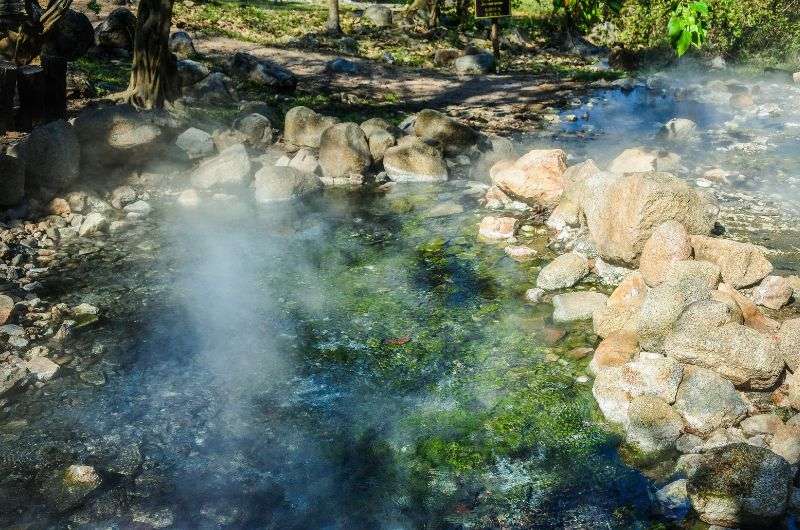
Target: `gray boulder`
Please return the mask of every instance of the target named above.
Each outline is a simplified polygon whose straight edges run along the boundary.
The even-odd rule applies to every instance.
[[[553,297],[553,304],[554,308],[553,319],[556,322],[570,322],[584,320],[591,320],[594,312],[599,309],[605,308],[608,299],[607,295],[598,292],[588,291],[560,294]]]
[[[362,174],[373,164],[368,141],[362,129],[356,123],[341,123],[329,127],[322,135],[320,144],[319,161],[323,174],[327,178],[338,178],[353,174]]]
[[[116,49],[132,50],[137,21],[136,16],[127,8],[121,7],[113,10],[103,22],[95,28],[95,36],[97,45],[103,48]]]
[[[425,142],[437,145],[446,155],[456,155],[466,152],[480,141],[481,137],[476,131],[452,118],[434,110],[427,109],[419,112],[414,123],[414,134]]]
[[[80,171],[81,151],[77,136],[72,127],[61,119],[33,129],[31,133],[19,147],[19,152],[25,161],[26,169],[26,182],[29,190],[35,187],[56,191],[62,189],[72,183],[78,176]]]
[[[162,128],[156,114],[136,111],[131,106],[118,105],[103,108],[84,111],[75,119],[73,128],[81,147],[81,161],[83,166],[99,167],[117,166],[123,164],[137,163],[151,157],[156,150],[161,147]]]
[[[66,14],[47,35],[42,51],[42,55],[62,57],[68,61],[74,61],[84,56],[89,49],[95,42],[95,31],[89,19],[84,13],[69,8]]]
[[[395,137],[387,131],[378,131],[368,136],[369,149],[374,162],[382,161],[385,153],[388,149],[396,145]]]
[[[379,132],[384,132],[389,134],[398,139],[403,133],[399,128],[380,118],[371,118],[361,123],[360,126],[368,138],[372,135]]]
[[[357,74],[360,70],[359,64],[354,61],[340,57],[333,59],[326,64],[326,70],[331,73],[352,74]]]
[[[168,44],[171,52],[181,59],[186,59],[196,55],[196,51],[191,37],[186,31],[176,31],[170,35]]]
[[[25,194],[25,167],[24,163],[20,158],[6,154],[0,153],[0,205],[5,207],[14,206],[21,202]]]
[[[235,144],[221,151],[216,157],[205,160],[191,175],[192,186],[199,189],[206,189],[224,187],[239,187],[247,183],[251,173],[251,163],[245,148],[243,144]]]
[[[687,491],[693,507],[705,523],[731,528],[741,526],[762,528],[777,527],[779,518],[787,511],[794,471],[786,460],[766,449],[741,443],[713,449],[698,457],[688,476]]]
[[[228,104],[236,101],[238,97],[231,79],[221,72],[214,72],[204,77],[198,82],[186,87],[185,94],[195,98],[206,104]],[[194,68],[186,60],[180,62],[190,68]],[[194,76],[195,75],[186,71],[186,82],[190,81],[188,76]],[[198,76],[203,72],[201,70],[195,72]]]
[[[496,62],[493,54],[489,53],[481,53],[479,54],[462,56],[455,59],[454,66],[456,73],[463,75],[482,75],[494,72],[496,68]]]
[[[244,134],[249,144],[255,147],[263,148],[273,143],[273,129],[269,119],[261,114],[254,113],[237,119],[234,123],[234,128]]]
[[[215,151],[215,146],[212,136],[206,132],[196,128],[189,128],[177,137],[176,142],[177,147],[183,151],[190,160],[211,156]]]
[[[391,9],[385,6],[377,5],[373,5],[366,8],[363,16],[373,24],[378,27],[388,27],[392,26],[392,13]]]
[[[384,152],[383,163],[385,171],[390,179],[397,182],[433,182],[446,181],[448,177],[447,167],[440,151],[434,147],[418,139],[414,139],[401,145],[389,148]]]
[[[674,407],[683,417],[689,431],[697,434],[708,435],[716,429],[733,426],[746,416],[748,409],[747,405],[735,389],[732,383],[715,372],[710,370],[695,367],[684,371],[683,379],[678,388]]]
[[[322,189],[322,183],[316,175],[300,171],[292,167],[284,166],[265,166],[256,173],[254,178],[255,200],[260,203],[270,203],[291,200]]]
[[[683,141],[691,139],[696,135],[697,129],[697,124],[691,120],[683,118],[675,118],[666,123],[659,132],[659,137],[671,141]]]
[[[181,87],[188,87],[194,85],[209,76],[210,70],[203,64],[190,59],[182,59],[177,62],[177,70],[179,83]]]
[[[559,256],[543,268],[538,275],[536,282],[537,287],[547,290],[555,290],[568,288],[574,286],[589,273],[589,263],[588,259],[579,254],[573,252]]]
[[[228,66],[231,75],[242,80],[246,80],[259,85],[271,87],[277,91],[288,92],[294,91],[297,85],[297,78],[290,70],[271,60],[259,58],[244,52],[237,52],[230,58]]]
[[[300,106],[291,109],[287,112],[284,121],[284,140],[288,143],[298,146],[302,146],[314,148],[319,148],[323,133],[330,127],[340,121],[336,118],[320,115],[309,108]]]

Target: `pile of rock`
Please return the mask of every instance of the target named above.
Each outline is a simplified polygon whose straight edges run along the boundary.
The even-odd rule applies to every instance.
[[[761,309],[777,312],[800,297],[800,278],[775,276],[762,247],[711,236],[718,209],[712,200],[663,170],[677,163],[672,154],[635,149],[624,152],[603,172],[591,161],[567,168],[565,154],[559,150],[535,150],[514,161],[499,162],[492,169],[492,185],[485,202],[504,208],[513,202],[552,209],[548,223],[556,247],[573,248],[541,269],[529,299],[536,300],[553,291],[554,321],[592,320],[595,333],[601,338],[588,369],[595,375],[593,393],[606,419],[623,427],[627,441],[645,453],[681,452],[677,472],[686,478],[670,486],[671,500],[679,489],[704,522],[730,527],[776,520],[785,514],[792,496],[800,496],[795,480],[800,457],[800,348],[800,318],[771,319]],[[492,216],[483,219],[478,237],[515,244],[516,216]],[[605,268],[615,270],[608,283],[618,284],[609,297],[592,289],[567,292],[593,273],[599,277]]]

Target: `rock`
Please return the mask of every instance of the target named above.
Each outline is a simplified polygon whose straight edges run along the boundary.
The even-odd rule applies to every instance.
[[[273,143],[273,130],[269,119],[260,114],[253,113],[237,119],[234,123],[234,128],[244,134],[249,144],[254,147],[263,148]]]
[[[126,186],[119,186],[112,191],[111,198],[111,204],[115,209],[120,209],[137,200],[137,193],[135,189],[130,186],[124,185]]]
[[[659,398],[647,395],[633,398],[628,409],[628,425],[626,431],[626,442],[636,445],[644,453],[661,452],[674,448],[675,444],[683,429],[684,425],[682,418],[669,404]]]
[[[58,364],[45,357],[35,357],[25,362],[25,367],[33,376],[36,380],[41,382],[48,381],[56,375],[60,368]]]
[[[69,8],[65,15],[47,35],[42,51],[42,55],[62,57],[71,63],[84,56],[95,42],[95,31],[89,18],[83,13]]]
[[[417,113],[414,125],[414,134],[426,143],[434,144],[444,153],[451,156],[465,153],[479,142],[480,136],[476,131],[452,118],[434,110],[427,109]]]
[[[784,423],[779,416],[772,414],[757,414],[759,415],[752,416],[742,421],[740,426],[746,436],[754,436],[760,434],[774,435],[784,424]]]
[[[664,340],[671,332],[674,326],[687,304],[685,294],[675,288],[663,284],[655,288],[649,289],[641,305],[636,324],[636,331],[641,347],[647,351],[660,352],[664,351]]]
[[[682,521],[688,516],[691,506],[687,491],[687,479],[679,479],[669,484],[658,490],[655,494],[660,514],[673,521]]]
[[[677,154],[661,151],[650,150],[643,148],[632,148],[624,151],[611,162],[608,169],[609,172],[621,175],[628,173],[665,172],[673,171],[679,168],[680,158]]]
[[[24,163],[20,158],[0,152],[0,179],[0,207],[7,206],[14,206],[21,202],[25,194],[25,167]]]
[[[176,199],[177,203],[184,207],[191,208],[197,207],[200,203],[200,199],[199,195],[196,190],[192,189],[188,189],[181,192]]]
[[[320,146],[319,161],[324,176],[328,178],[336,178],[343,177],[349,174],[363,174],[370,166],[372,162],[369,145],[362,129],[356,123],[340,123],[330,127],[322,134]]]
[[[683,141],[691,139],[696,135],[697,129],[697,124],[691,120],[683,118],[675,118],[666,123],[659,132],[659,136],[663,139],[670,141]]]
[[[779,323],[763,315],[754,303],[727,284],[721,283],[718,288],[717,292],[712,294],[721,300],[725,300],[728,304],[731,301],[739,307],[745,325],[762,333],[770,334],[776,332],[779,327]]]
[[[462,75],[482,75],[495,72],[496,68],[496,62],[493,54],[489,53],[481,53],[479,54],[462,56],[455,59],[454,63],[454,68],[457,74]]]
[[[639,352],[638,341],[635,334],[627,331],[618,331],[607,336],[598,346],[590,363],[588,368],[590,372],[595,375],[605,368],[616,366],[621,366],[632,360],[635,355]]]
[[[608,299],[607,295],[601,293],[588,291],[560,294],[553,297],[553,304],[554,308],[553,319],[556,322],[570,322],[582,320],[590,320],[593,314],[596,310],[605,306]]]
[[[752,286],[759,282],[772,272],[773,268],[770,262],[766,258],[762,249],[755,245],[700,235],[692,235],[691,240],[696,259],[709,261],[719,266],[724,282],[736,289]]]
[[[121,7],[115,9],[109,14],[107,18],[100,23],[95,30],[96,44],[102,48],[132,50],[137,21],[136,16],[127,8]]]
[[[514,236],[519,222],[518,219],[511,217],[503,217],[487,216],[482,219],[479,226],[478,235],[479,239],[488,242],[504,241],[509,239]]]
[[[101,480],[93,466],[74,464],[56,473],[50,481],[43,487],[43,493],[57,511],[64,512],[79,506],[90,494],[100,486]]]
[[[391,147],[396,145],[395,137],[391,134],[385,131],[378,131],[368,136],[369,149],[373,160],[376,162],[382,161],[386,151]]]
[[[291,92],[295,90],[297,83],[297,79],[291,71],[271,60],[259,58],[245,52],[235,52],[229,61],[228,66],[231,75],[258,85],[267,86],[277,91],[286,92]]]
[[[196,128],[189,128],[177,137],[176,142],[176,146],[183,151],[190,160],[202,158],[213,155],[215,151],[215,147],[212,136],[206,132]]]
[[[186,31],[176,31],[170,35],[168,43],[170,51],[176,55],[180,59],[189,59],[197,54],[191,37]]]
[[[414,139],[404,144],[389,148],[384,152],[383,164],[389,178],[397,182],[435,182],[446,181],[448,177],[447,168],[440,151],[420,140]]]
[[[694,367],[685,371],[675,399],[675,408],[682,416],[690,432],[702,435],[706,435],[719,428],[733,426],[746,416],[748,408],[731,382],[715,372],[707,369]]]
[[[365,9],[363,16],[373,24],[378,27],[388,27],[392,26],[392,13],[391,9],[385,6],[377,5],[371,5]]]
[[[699,453],[701,450],[704,443],[704,440],[698,436],[689,433],[685,433],[680,436],[676,442],[676,450],[679,452],[684,454],[689,453]]]
[[[775,431],[769,445],[771,450],[778,455],[784,458],[790,465],[795,466],[800,462],[800,427],[793,425],[779,425]]]
[[[605,418],[610,421],[627,425],[629,405],[633,398],[645,395],[657,397],[670,404],[675,401],[678,388],[683,376],[683,367],[674,360],[658,356],[658,358],[641,358],[618,367],[609,367],[599,372],[595,380],[592,391]]]
[[[777,521],[787,510],[793,472],[790,466],[784,459],[765,449],[743,444],[734,444],[711,450],[700,456],[696,466],[688,476],[687,492],[695,510],[702,521],[730,528],[741,526],[769,527],[769,521]]]
[[[260,203],[268,203],[291,200],[322,189],[322,183],[316,175],[305,173],[292,167],[270,166],[265,166],[255,174],[254,182],[255,186],[255,200]]]
[[[383,132],[388,133],[395,138],[402,136],[403,132],[385,120],[380,118],[371,118],[361,123],[360,126],[367,138],[371,137],[373,134]]]
[[[794,293],[793,289],[786,278],[775,276],[766,276],[752,293],[753,301],[757,304],[774,310],[778,310],[788,304]]]
[[[457,49],[447,48],[449,49],[438,49],[434,52],[433,61],[434,65],[438,67],[446,67],[451,65],[457,58],[461,56],[461,51]]]
[[[236,144],[222,151],[216,156],[202,162],[199,167],[194,170],[191,176],[191,181],[193,186],[200,189],[206,189],[226,186],[241,186],[246,184],[251,172],[251,163],[244,146],[240,144]]]
[[[330,127],[340,121],[336,118],[319,115],[309,108],[300,106],[290,109],[285,116],[284,139],[286,142],[294,145],[315,148],[320,148],[322,134]]]
[[[204,104],[209,105],[225,105],[236,101],[238,97],[232,81],[230,78],[221,72],[214,72],[209,74],[191,86],[186,87],[185,93],[197,99]],[[185,61],[181,61],[186,67],[191,66]],[[197,72],[198,77],[202,72]]]
[[[136,214],[136,218],[143,218],[147,216],[151,213],[152,209],[151,205],[147,201],[139,200],[125,206],[124,211],[129,214],[128,217],[130,218],[130,213]]]
[[[800,318],[788,320],[783,322],[778,333],[778,344],[780,354],[783,360],[792,372],[797,372],[800,367]]]
[[[706,197],[700,195],[686,184],[668,173],[638,173],[626,175],[613,181],[600,199],[602,203],[595,209],[585,210],[589,231],[601,257],[612,264],[637,265],[643,248],[657,227],[670,220],[681,223],[690,234],[709,234],[715,224],[717,209]]]
[[[664,286],[678,291],[683,294],[686,304],[708,299],[719,284],[720,278],[720,269],[712,263],[705,261],[685,260],[674,262],[670,265],[663,282]]]
[[[3,326],[7,324],[14,313],[15,307],[14,300],[10,297],[4,294],[0,294],[0,326]]]
[[[556,290],[568,288],[574,286],[589,273],[589,261],[583,256],[576,253],[567,253],[556,258],[542,269],[539,274],[536,281],[537,287],[547,290]]]
[[[79,230],[79,236],[84,237],[90,236],[96,234],[105,229],[108,224],[108,221],[102,214],[94,212],[87,215],[81,224]]]
[[[207,78],[210,74],[210,70],[206,66],[199,62],[188,59],[182,59],[177,62],[177,72],[180,87],[189,87],[194,85]],[[229,87],[223,84],[222,90],[224,93],[224,99],[232,99]],[[226,78],[222,74],[222,78]]]
[[[426,218],[435,218],[451,216],[463,213],[464,209],[462,205],[453,201],[448,201],[446,202],[440,203],[424,212],[423,216]]]
[[[716,371],[740,387],[765,390],[773,386],[783,371],[784,362],[778,351],[776,343],[771,338],[745,326],[735,323],[729,323],[719,327],[706,330],[691,329],[680,329],[666,339],[664,345],[666,354],[683,363],[698,366]]]
[[[358,63],[341,57],[337,57],[327,62],[325,67],[326,71],[332,73],[353,74],[357,74],[360,70]]]
[[[523,263],[536,259],[538,254],[536,250],[530,247],[521,245],[509,245],[504,248],[505,254],[515,261]]]
[[[540,303],[545,293],[542,289],[536,288],[532,288],[525,291],[525,298],[528,302],[535,303]]]
[[[739,110],[743,110],[752,107],[755,103],[754,98],[750,94],[746,93],[739,93],[735,94],[732,94],[729,100],[729,103],[732,108]]]
[[[158,118],[155,113],[138,112],[128,105],[116,105],[103,108],[87,110],[78,115],[74,122],[73,128],[81,148],[81,162],[84,167],[88,164],[93,168],[129,165],[149,159],[157,149],[161,147],[162,137],[162,129],[157,122]]]
[[[644,245],[640,259],[640,271],[645,282],[650,286],[656,286],[663,282],[673,262],[691,259],[692,253],[692,248],[690,236],[683,225],[675,221],[668,221],[655,228],[651,236]]]
[[[560,232],[568,228],[576,228],[580,226],[581,222],[581,213],[579,207],[570,201],[562,200],[555,208],[546,222],[546,226],[556,231]]]
[[[610,296],[606,307],[599,309],[593,316],[593,329],[601,337],[607,337],[613,333],[621,331],[636,332],[639,313],[646,296],[648,289],[640,272],[631,273],[625,280],[623,280]]]
[[[547,206],[554,206],[564,192],[565,186],[563,175],[566,168],[566,153],[558,148],[548,150],[532,150],[514,162],[508,161],[497,162],[490,170],[490,175],[493,183],[509,196],[529,204],[535,204]]]

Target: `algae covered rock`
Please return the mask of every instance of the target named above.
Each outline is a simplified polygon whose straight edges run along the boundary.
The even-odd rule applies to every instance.
[[[628,409],[628,426],[626,432],[626,442],[636,445],[641,451],[648,453],[665,451],[674,447],[677,439],[681,435],[684,425],[683,419],[667,402],[657,397],[645,395],[634,398],[631,402]]]
[[[717,429],[734,425],[746,416],[748,407],[734,387],[732,383],[714,371],[693,367],[686,369],[675,398],[675,408],[683,417],[690,431],[701,434],[709,434]]]

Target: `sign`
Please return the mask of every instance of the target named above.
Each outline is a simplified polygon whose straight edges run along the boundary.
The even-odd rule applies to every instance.
[[[511,9],[510,0],[476,0],[476,18],[490,18],[507,17],[511,16]]]

